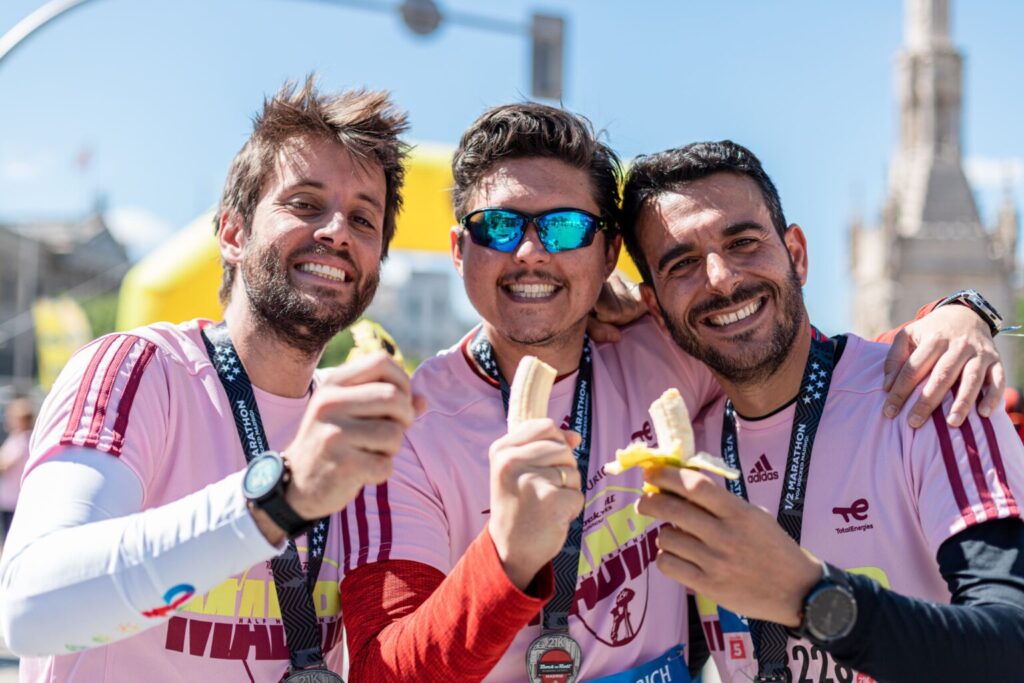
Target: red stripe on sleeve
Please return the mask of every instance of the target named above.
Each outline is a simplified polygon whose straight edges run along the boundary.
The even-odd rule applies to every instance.
[[[111,362],[107,367],[96,398],[90,429],[83,445],[87,447],[94,447],[98,445],[113,387],[124,361],[139,338],[128,336],[124,336],[120,345]]]
[[[968,526],[972,525],[977,521],[967,497],[959,471],[948,428],[942,410],[937,410],[932,413],[933,420],[939,440],[945,466],[955,500],[960,509],[961,514]]]
[[[960,429],[964,439],[973,478],[986,515],[986,520],[999,519],[998,510],[994,502],[986,480],[980,454],[978,450],[973,431],[969,420],[965,420]]]
[[[139,357],[135,362],[121,398],[118,404],[118,415],[113,428],[113,438],[110,453],[114,455],[120,455],[124,442],[124,438],[128,423],[131,408],[145,370],[155,354],[156,348],[155,344],[147,341]]]
[[[365,486],[359,493],[355,500],[355,511],[357,528],[359,535],[359,551],[356,562],[356,568],[366,564],[368,558],[370,541],[369,539],[368,522],[366,510],[365,491]]]
[[[983,417],[981,419],[984,431],[997,476],[997,481],[1005,496],[1011,514],[1018,517],[1020,514],[1019,508],[1009,486],[998,440],[995,434],[994,429],[989,418]]]
[[[377,561],[387,561],[390,557],[390,551],[392,543],[392,525],[391,514],[388,496],[387,481],[377,486],[376,498],[378,509],[378,516],[381,529],[380,544],[377,557]]]
[[[91,359],[79,386],[74,405],[64,435],[60,441],[61,445],[71,445],[80,425],[86,402],[98,367],[110,347],[118,337],[110,336],[103,340]]]
[[[344,559],[343,562],[343,570],[346,574],[350,568],[350,556],[351,550],[350,535],[348,519],[348,507],[342,509],[340,514],[342,534]]]

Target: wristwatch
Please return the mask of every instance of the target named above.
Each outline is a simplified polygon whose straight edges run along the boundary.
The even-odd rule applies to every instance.
[[[822,645],[828,645],[848,635],[852,630],[857,620],[858,613],[857,602],[850,583],[844,572],[827,563],[823,563],[823,578],[813,587],[804,600],[799,628],[791,631],[791,635],[800,638],[805,638]]]
[[[314,524],[316,520],[307,520],[298,515],[285,499],[285,492],[291,480],[290,470],[283,455],[273,451],[267,451],[249,461],[243,480],[243,492],[247,500],[256,508],[265,512],[276,525],[283,529],[288,538],[294,538],[307,532]]]
[[[977,291],[973,289],[965,289],[954,293],[939,303],[937,307],[953,303],[967,306],[983,319],[989,325],[993,338],[999,331],[1003,324],[1003,319],[993,306]]]

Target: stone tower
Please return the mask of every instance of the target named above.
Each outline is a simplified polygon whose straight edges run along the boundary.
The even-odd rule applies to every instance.
[[[984,228],[961,162],[962,57],[950,40],[950,0],[905,0],[905,44],[897,59],[897,83],[900,111],[900,138],[890,168],[887,197],[877,227],[865,228],[857,217],[851,224],[851,271],[854,284],[853,323],[855,331],[870,337],[912,317],[918,305],[970,286],[981,291],[1008,321],[1016,318],[1014,299],[1015,250],[1018,225],[1017,212],[1008,198],[1000,210],[998,224],[988,231]],[[1000,346],[1011,380],[1015,377],[1011,345],[1004,339]]]

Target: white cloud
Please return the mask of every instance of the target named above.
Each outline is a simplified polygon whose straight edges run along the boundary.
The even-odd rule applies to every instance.
[[[1018,158],[1006,158],[972,157],[965,160],[965,169],[971,184],[977,190],[1002,190],[1009,184],[1014,187],[1020,187],[1024,182],[1024,159]]]
[[[113,235],[125,246],[133,260],[140,258],[167,239],[174,231],[173,226],[144,208],[131,206],[111,208],[105,212],[104,219]]]
[[[35,180],[41,178],[45,169],[45,164],[41,161],[30,161],[22,159],[5,159],[0,161],[0,179],[10,182],[23,182]]]

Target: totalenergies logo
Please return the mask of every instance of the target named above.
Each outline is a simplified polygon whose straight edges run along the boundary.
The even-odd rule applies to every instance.
[[[163,597],[165,605],[142,612],[142,615],[148,618],[161,618],[166,616],[172,612],[179,611],[183,608],[184,604],[190,600],[196,592],[193,585],[183,583],[175,586],[167,590]]]

